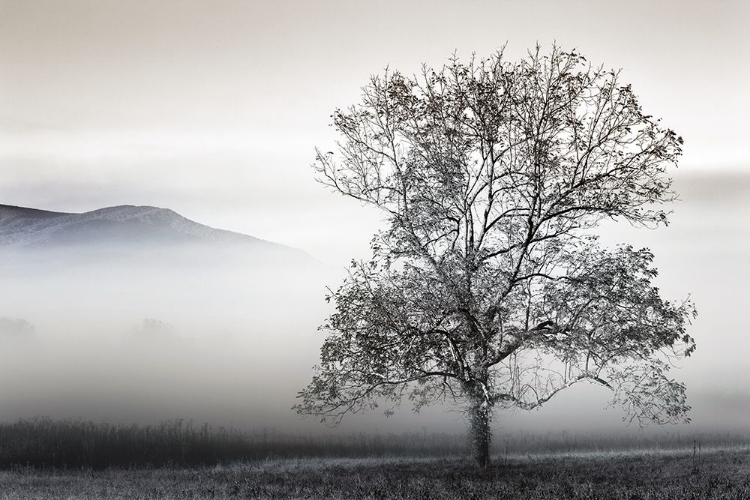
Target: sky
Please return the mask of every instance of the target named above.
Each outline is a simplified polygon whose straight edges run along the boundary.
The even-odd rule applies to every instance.
[[[488,55],[507,43],[507,56],[518,59],[537,43],[577,49],[593,63],[623,69],[623,81],[631,82],[645,109],[687,140],[681,166],[685,172],[734,172],[747,166],[750,155],[744,121],[750,114],[750,66],[743,63],[750,48],[750,6],[745,1],[637,1],[633,2],[531,1],[410,2],[262,1],[34,1],[0,0],[0,198],[4,203],[64,211],[83,211],[119,204],[166,206],[194,220],[302,248],[334,266],[364,252],[380,217],[324,190],[313,178],[314,147],[331,148],[336,138],[329,121],[333,109],[356,103],[367,78],[389,66],[411,74],[423,63],[440,67],[454,51],[461,57]]]
[[[750,29],[750,3],[745,1],[465,1],[200,1],[0,0],[0,203],[75,213],[121,204],[165,206],[195,221],[301,248],[329,266],[344,266],[351,257],[367,257],[370,238],[382,222],[379,214],[325,190],[313,177],[314,148],[331,149],[336,138],[329,119],[334,109],[356,103],[370,75],[381,73],[386,66],[408,73],[418,72],[422,63],[439,67],[455,52],[459,57],[487,56],[506,44],[506,57],[521,58],[536,44],[574,48],[595,64],[622,69],[622,80],[631,84],[645,111],[685,138],[684,154],[674,175],[683,201],[676,205],[672,225],[661,233],[637,233],[627,229],[610,229],[608,235],[650,245],[655,251],[664,290],[677,298],[691,292],[698,305],[696,364],[684,372],[703,393],[734,401],[737,412],[750,410],[750,387],[734,380],[735,368],[750,345],[742,335],[741,299],[745,278],[750,279],[749,177],[750,157],[746,119],[750,114]],[[727,389],[716,396],[714,389],[720,381]],[[705,372],[714,373],[713,386],[706,381]]]

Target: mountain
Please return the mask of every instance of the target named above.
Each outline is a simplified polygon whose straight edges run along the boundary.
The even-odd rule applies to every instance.
[[[72,213],[54,212],[0,204],[0,246],[29,247],[80,244],[162,244],[185,243],[223,243],[252,245],[286,252],[294,249],[247,235],[213,228],[192,221],[169,209],[147,206],[115,206],[82,213]]]

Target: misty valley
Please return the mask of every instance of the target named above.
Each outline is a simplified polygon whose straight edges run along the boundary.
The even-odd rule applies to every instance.
[[[109,498],[105,491],[130,491],[134,480],[139,485],[133,494],[172,494],[178,482],[186,498],[262,498],[310,496],[324,498],[344,492],[351,498],[402,497],[457,498],[470,487],[494,498],[515,498],[519,491],[534,487],[540,498],[576,497],[592,491],[612,495],[639,488],[648,493],[669,488],[683,493],[701,491],[703,498],[741,498],[750,488],[746,475],[748,437],[742,432],[708,430],[705,426],[670,433],[596,426],[596,422],[620,420],[618,416],[602,413],[586,392],[570,395],[580,410],[570,415],[559,411],[534,423],[535,413],[504,421],[491,449],[501,467],[489,476],[476,476],[463,458],[470,453],[460,412],[428,409],[414,416],[406,408],[386,422],[379,411],[353,417],[339,429],[329,429],[314,419],[302,419],[289,410],[299,389],[306,383],[322,339],[314,329],[331,309],[323,300],[327,284],[340,279],[341,271],[328,268],[302,251],[197,224],[169,210],[150,207],[116,207],[83,214],[64,214],[0,205],[0,376],[1,380],[0,466],[14,472],[0,474],[8,489],[41,499],[71,494]],[[567,431],[583,411],[590,412],[589,430]],[[354,474],[361,478],[357,484],[341,479]],[[608,463],[612,473],[600,474],[601,463]],[[634,477],[650,478],[636,486],[630,483]],[[186,467],[193,471],[188,478],[179,471]],[[657,467],[661,475],[645,472]]]
[[[191,1],[121,2],[0,0],[0,493],[0,499],[327,499],[750,500],[750,369],[744,300],[750,276],[750,162],[744,128],[750,110],[747,56],[749,3],[688,0],[612,2],[417,2]]]

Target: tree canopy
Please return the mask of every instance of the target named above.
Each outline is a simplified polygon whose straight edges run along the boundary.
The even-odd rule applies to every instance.
[[[333,123],[341,138],[335,152],[318,152],[315,167],[319,181],[333,190],[384,211],[387,226],[372,239],[372,259],[354,263],[342,285],[330,295],[336,310],[321,328],[328,334],[321,351],[321,361],[309,386],[301,392],[297,410],[336,424],[344,415],[387,404],[388,413],[406,397],[419,407],[447,399],[466,403],[480,466],[488,463],[489,425],[493,408],[536,408],[575,382],[587,381],[607,387],[632,421],[665,423],[687,418],[685,386],[667,377],[671,361],[694,351],[696,345],[685,329],[696,312],[691,301],[665,301],[652,282],[657,275],[651,251],[624,245],[611,249],[601,247],[594,230],[605,218],[653,228],[668,222],[663,205],[676,197],[666,170],[677,165],[683,139],[644,112],[630,86],[620,82],[620,72],[591,66],[581,54],[555,47],[546,55],[538,48],[521,61],[508,61],[502,52],[463,64],[455,57],[438,71],[424,66],[420,75],[409,76],[390,70],[369,80],[359,104],[333,113]]]

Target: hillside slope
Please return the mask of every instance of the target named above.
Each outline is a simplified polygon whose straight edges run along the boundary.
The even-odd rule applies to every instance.
[[[28,247],[61,244],[117,243],[142,243],[209,242],[239,243],[270,246],[280,250],[290,248],[240,233],[217,229],[192,221],[169,209],[147,206],[121,206],[109,207],[83,213],[66,213],[45,211],[30,208],[0,205],[0,246]]]

